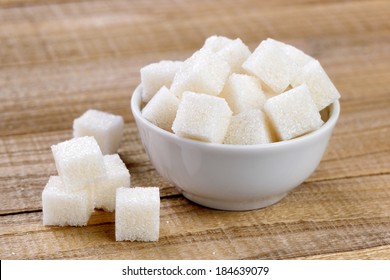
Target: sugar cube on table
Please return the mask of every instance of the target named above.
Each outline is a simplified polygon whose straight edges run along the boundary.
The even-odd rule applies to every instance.
[[[213,96],[219,95],[222,90],[230,72],[230,67],[228,63],[211,51],[204,49],[196,52],[184,62],[175,76],[170,89],[172,93],[181,98],[184,91],[189,91],[205,93]]]
[[[106,170],[106,176],[95,182],[94,194],[95,204],[95,208],[101,208],[106,211],[111,212],[115,210],[116,189],[120,187],[130,187],[131,176],[128,170],[118,154],[114,154],[112,155],[106,155],[103,157]]]
[[[299,70],[298,66],[283,50],[275,41],[271,39],[263,40],[259,45],[243,64],[242,67],[249,73],[257,77],[271,89],[276,93],[282,93],[290,84],[295,78]]]
[[[266,100],[266,96],[262,90],[260,81],[255,77],[243,74],[238,74],[234,73],[230,75],[220,96],[226,100],[234,114],[253,109],[261,109]]]
[[[172,127],[173,132],[179,136],[214,143],[222,143],[229,125],[232,114],[232,112],[224,98],[217,97],[205,94],[186,91],[184,92],[174,121]]]
[[[86,226],[93,211],[93,195],[90,188],[76,191],[72,191],[64,188],[61,178],[58,176],[51,176],[42,193],[43,223],[44,225],[73,226]]]
[[[304,84],[271,98],[267,100],[264,106],[264,111],[268,116],[280,140],[287,140],[310,132],[319,128],[323,123],[322,119],[312,98],[309,90],[307,86]]]
[[[317,107],[318,111],[320,111],[335,101],[340,98],[340,94],[322,67],[320,63],[316,60],[312,60],[303,67],[299,75],[295,79],[292,83],[294,87],[298,86],[302,84],[306,84],[310,91],[312,97]]]
[[[271,134],[269,128],[266,118],[262,111],[257,109],[246,111],[232,117],[224,142],[224,144],[249,145],[259,144],[263,144],[272,142]]]
[[[164,60],[159,62],[150,64],[143,67],[140,71],[141,77],[142,93],[141,97],[143,102],[149,102],[150,100],[157,92],[162,86],[170,87],[172,83],[174,77],[177,72],[183,63],[182,61],[176,61]]]
[[[157,241],[159,237],[160,213],[160,202],[159,187],[135,187],[133,188],[118,188],[116,192],[115,224],[115,231],[116,241],[123,241],[127,240],[132,241]]]
[[[96,140],[103,154],[111,154],[116,153],[120,145],[123,132],[124,122],[122,117],[120,116],[97,110],[91,109],[86,111],[83,115],[75,119],[73,123],[73,137],[89,136],[93,136]]]
[[[84,189],[91,186],[97,178],[106,176],[106,173],[102,153],[94,137],[88,136],[84,136],[71,139],[51,146],[51,149],[54,157],[55,163],[58,173],[62,180],[65,188],[72,190],[77,190]]]
[[[241,39],[238,38],[234,40],[221,36],[212,36],[207,38],[204,45],[201,49],[206,49],[210,50],[215,53],[230,65],[231,69],[231,72],[236,73],[243,73],[242,65],[246,59],[250,56],[251,53],[248,47],[243,43]]]
[[[149,121],[159,127],[165,130],[170,131],[175,118],[179,103],[179,99],[175,95],[170,92],[164,85],[153,97],[145,106],[142,111],[142,116]]]

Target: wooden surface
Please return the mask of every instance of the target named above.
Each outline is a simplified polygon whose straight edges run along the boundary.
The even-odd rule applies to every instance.
[[[322,1],[318,0],[232,1],[126,1],[0,0],[0,259],[390,259],[390,39],[390,1]],[[140,81],[139,68],[147,64],[165,59],[184,59],[201,46],[205,38],[213,34],[239,37],[253,50],[261,40],[270,37],[293,44],[319,60],[341,93],[341,116],[322,162],[313,175],[278,204],[261,210],[242,212],[230,212],[211,210],[189,202],[157,174],[143,150],[129,107],[130,95]],[[133,185],[158,185],[161,190],[161,216],[160,239],[156,243],[114,242],[114,214],[96,210],[87,227],[46,227],[42,226],[41,193],[50,175],[57,174],[49,146],[72,137],[72,121],[90,107],[122,115],[126,121],[123,142],[119,152],[131,173]]]

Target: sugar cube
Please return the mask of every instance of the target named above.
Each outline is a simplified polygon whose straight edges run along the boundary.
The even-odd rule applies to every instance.
[[[102,153],[94,137],[88,136],[84,136],[71,139],[51,146],[51,148],[54,158],[56,167],[59,175],[64,183],[64,187],[73,190],[79,190],[91,186],[97,178],[102,177],[106,175]]]
[[[135,241],[157,241],[159,237],[159,228],[160,204],[159,187],[135,187],[133,188],[118,188],[116,191],[115,225],[115,231],[116,241],[122,241],[126,240]]]
[[[245,60],[249,57],[251,53],[248,47],[243,43],[241,39],[238,38],[234,40],[221,36],[212,36],[206,39],[204,46],[203,45],[202,49],[208,49],[215,53],[230,65],[231,69],[231,72],[236,73],[243,73],[244,71],[241,67]]]
[[[162,86],[170,87],[172,83],[174,77],[176,73],[179,69],[183,63],[182,61],[176,61],[164,60],[157,63],[153,63],[145,66],[140,70],[141,76],[142,93],[141,97],[143,102],[149,102],[150,100]]]
[[[101,208],[107,211],[111,212],[115,210],[115,203],[116,189],[120,187],[130,187],[130,181],[131,177],[129,172],[125,165],[117,153],[112,155],[106,155],[103,157],[107,175],[106,177],[102,178],[95,183],[95,208]]]
[[[75,119],[73,123],[73,137],[89,136],[93,136],[96,140],[103,154],[111,154],[116,153],[120,145],[123,132],[124,122],[121,116],[112,114],[97,110],[91,109],[86,111],[83,115]]]
[[[90,189],[85,189],[77,191],[71,191],[64,188],[60,176],[51,176],[42,193],[43,221],[43,225],[74,226],[86,226],[93,211],[93,197]]]
[[[303,67],[304,66],[309,62],[315,59],[302,51],[293,46],[276,40],[270,38],[267,40],[270,40],[281,48],[299,67]]]
[[[183,137],[195,139],[207,142],[218,143],[222,143],[229,125],[232,114],[232,112],[224,98],[217,97],[205,94],[186,91],[183,93],[183,97],[179,105],[176,117],[173,123],[172,130],[178,135]]]
[[[206,39],[202,49],[207,49],[215,53],[219,51],[225,47],[226,46],[230,44],[233,40],[229,38],[222,36],[212,35]]]
[[[267,121],[262,111],[257,109],[246,111],[232,117],[224,142],[226,144],[251,145],[268,143],[272,142],[271,133],[270,133]]]
[[[266,98],[265,94],[262,90],[260,81],[255,77],[243,74],[239,74],[233,73],[228,79],[222,92],[220,96],[226,100],[234,114],[253,109],[258,109],[262,108]]]
[[[179,99],[173,94],[164,86],[163,86],[145,106],[142,111],[142,116],[149,121],[159,127],[165,130],[170,131],[175,118],[179,103]]]
[[[230,72],[230,68],[229,64],[209,50],[204,49],[196,52],[184,62],[175,76],[170,89],[172,93],[181,98],[184,91],[190,91],[204,93],[216,96],[219,95],[222,90]]]
[[[319,128],[323,123],[322,119],[312,98],[309,89],[304,83],[303,85],[299,86],[267,100],[264,106],[264,110],[273,125],[280,140],[287,140],[310,132]]]
[[[276,93],[280,93],[284,91],[295,78],[299,70],[298,66],[283,50],[274,40],[269,39],[262,41],[259,45],[243,64],[242,67],[249,73],[256,76]]]
[[[300,73],[292,83],[293,86],[298,86],[302,84],[306,84],[310,91],[312,97],[317,107],[318,111],[320,111],[341,97],[338,91],[328,76],[325,71],[317,60],[312,60],[303,67]]]

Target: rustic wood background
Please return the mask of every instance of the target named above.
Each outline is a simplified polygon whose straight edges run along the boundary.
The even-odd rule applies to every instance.
[[[386,0],[338,1],[302,0],[248,1],[212,1],[198,0],[182,1],[72,0],[0,0],[0,259],[390,259],[390,19],[390,2]],[[130,95],[140,81],[139,69],[146,64],[164,59],[184,59],[201,46],[205,38],[214,34],[241,38],[253,50],[261,40],[270,37],[290,43],[319,59],[341,93],[341,115],[325,157],[313,175],[281,202],[265,209],[243,212],[230,212],[211,210],[189,202],[157,174],[142,148],[129,106]],[[42,226],[41,193],[50,175],[57,174],[49,146],[72,137],[72,121],[90,107],[122,115],[126,121],[123,143],[119,152],[131,173],[133,185],[158,185],[161,190],[161,217],[160,240],[154,243],[115,242],[114,214],[96,210],[87,227],[46,227]]]

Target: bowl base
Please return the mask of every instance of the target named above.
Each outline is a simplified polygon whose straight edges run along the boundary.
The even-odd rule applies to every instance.
[[[186,192],[182,190],[182,195],[189,200],[203,206],[211,208],[220,210],[235,211],[242,211],[253,210],[266,207],[276,203],[283,199],[288,193],[285,193],[265,198],[261,198],[256,200],[234,201],[218,200],[203,197]]]

